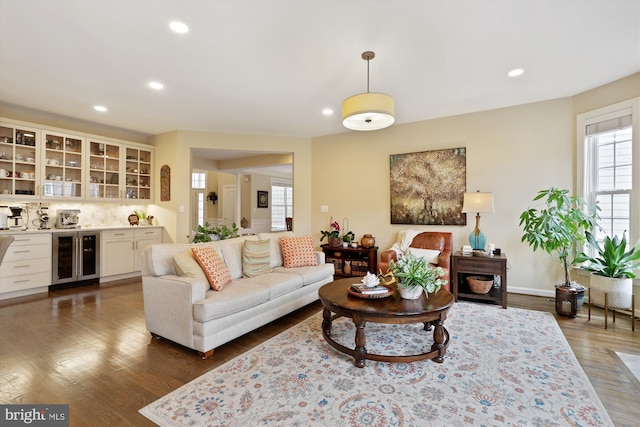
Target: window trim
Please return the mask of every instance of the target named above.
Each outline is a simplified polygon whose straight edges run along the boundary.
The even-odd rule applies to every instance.
[[[627,237],[629,242],[634,243],[640,239],[640,197],[634,197],[634,194],[638,194],[640,189],[640,97],[632,99],[577,115],[576,134],[576,185],[578,193],[582,197],[588,200],[590,195],[590,184],[587,178],[588,171],[586,165],[589,160],[589,151],[585,147],[586,127],[591,124],[622,116],[631,114],[632,134],[632,187],[630,207],[630,222]]]

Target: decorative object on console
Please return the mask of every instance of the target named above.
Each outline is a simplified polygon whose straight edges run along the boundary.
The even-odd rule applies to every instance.
[[[464,193],[466,188],[466,147],[459,148],[390,155],[390,190],[391,224],[444,225],[466,225],[466,215],[460,215]]]
[[[342,113],[343,125],[350,130],[364,131],[379,130],[391,126],[395,120],[395,103],[393,98],[387,94],[379,93],[373,93],[369,91],[369,61],[375,58],[375,53],[371,51],[366,51],[362,53],[362,59],[367,61],[367,92],[354,95],[344,100],[342,106]]]
[[[495,212],[492,193],[486,192],[480,192],[479,190],[475,193],[464,193],[464,198],[462,210],[462,213],[469,213],[476,212],[476,222],[474,231],[469,236],[470,244],[474,251],[484,251],[486,244],[486,235],[480,231],[479,227],[480,221],[480,213],[491,213]]]
[[[365,248],[370,248],[375,246],[375,237],[374,237],[370,234],[364,234],[361,240],[361,246]]]
[[[329,246],[341,246],[341,240],[339,236],[341,228],[339,223],[331,218],[330,223],[330,230],[321,230],[322,235],[320,239],[321,243],[326,236],[328,241]]]

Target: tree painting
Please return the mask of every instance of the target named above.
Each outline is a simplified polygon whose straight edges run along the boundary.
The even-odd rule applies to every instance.
[[[391,224],[437,225],[466,225],[466,215],[461,213],[464,193],[466,188],[466,147],[452,149],[390,155]]]

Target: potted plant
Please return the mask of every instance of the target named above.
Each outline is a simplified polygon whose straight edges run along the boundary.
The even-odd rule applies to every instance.
[[[343,247],[348,247],[351,241],[354,240],[355,236],[353,232],[352,231],[348,231],[350,232],[344,234],[342,237],[343,243]]]
[[[238,228],[234,222],[230,229],[227,225],[223,225],[216,227],[212,227],[207,221],[203,226],[199,225],[195,234],[193,238],[193,243],[199,243],[206,242],[229,239],[230,238],[238,237]]]
[[[409,299],[416,299],[420,297],[423,291],[427,294],[438,292],[443,284],[444,285],[448,282],[440,277],[444,275],[444,271],[440,266],[434,267],[430,266],[423,257],[418,257],[410,252],[399,257],[397,261],[392,259],[389,263],[389,271],[396,280],[398,289],[402,298]]]
[[[544,204],[541,208],[530,208],[521,214],[519,225],[523,227],[524,233],[520,241],[526,242],[535,250],[541,249],[549,254],[556,253],[564,269],[564,281],[562,286],[571,288],[572,284],[570,277],[569,268],[575,261],[574,256],[576,243],[581,243],[585,241],[585,232],[590,231],[595,227],[599,209],[596,204],[587,204],[581,197],[568,195],[568,190],[551,187],[546,190],[540,190],[533,200],[538,201],[543,200]]]
[[[321,243],[325,237],[327,237],[329,246],[340,246],[340,240],[339,236],[340,230],[340,224],[336,221],[332,221],[330,224],[330,231],[322,230],[321,233],[322,235],[320,239]]]
[[[608,236],[605,237],[601,247],[594,235],[588,232],[586,234],[586,239],[591,247],[598,253],[594,257],[583,252],[576,257],[576,262],[587,262],[581,267],[591,272],[590,283],[591,290],[590,297],[590,302],[599,305],[604,305],[604,293],[610,294],[607,305],[611,308],[628,308],[632,306],[633,290],[633,279],[637,277],[632,271],[640,267],[640,240],[627,251],[626,229],[621,239],[616,235],[612,238]]]
[[[138,224],[141,225],[147,225],[147,215],[144,211],[134,210],[134,214],[138,217]]]

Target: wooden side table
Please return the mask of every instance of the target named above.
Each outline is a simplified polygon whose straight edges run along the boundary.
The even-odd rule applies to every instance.
[[[464,255],[460,252],[456,252],[451,257],[451,271],[450,278],[452,291],[456,302],[460,298],[468,300],[487,301],[501,304],[505,310],[507,307],[507,259],[505,254],[490,256],[480,256]],[[472,275],[483,275],[500,276],[500,282],[498,287],[494,286],[487,294],[478,294],[471,292],[465,277]]]

